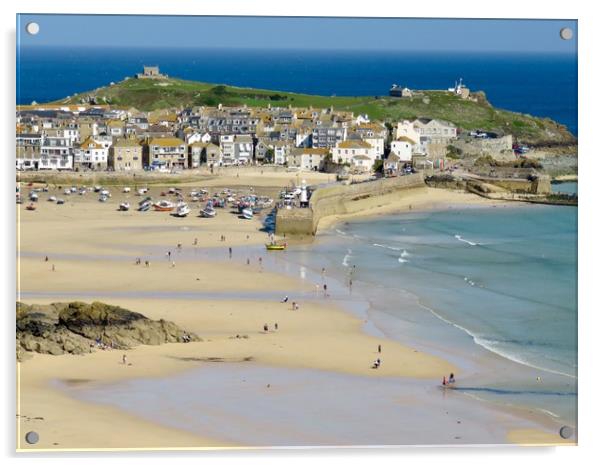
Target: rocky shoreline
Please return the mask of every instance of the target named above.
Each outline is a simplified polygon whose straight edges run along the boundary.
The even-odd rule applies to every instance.
[[[140,345],[159,345],[165,343],[183,343],[200,340],[198,336],[179,327],[172,322],[164,320],[152,320],[139,313],[133,312],[123,308],[99,302],[89,304],[81,302],[55,303],[44,305],[29,305],[18,302],[16,309],[16,345],[17,359],[21,361],[27,359],[34,353],[58,355],[67,354],[83,354],[90,353],[98,349],[127,349]]]

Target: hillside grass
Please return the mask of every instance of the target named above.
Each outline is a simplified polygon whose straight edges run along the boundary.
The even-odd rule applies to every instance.
[[[54,103],[69,104],[79,104],[93,96],[95,103],[127,108],[134,107],[143,111],[196,106],[239,106],[246,105],[250,107],[305,107],[324,108],[333,107],[338,110],[353,111],[355,115],[366,114],[372,119],[388,122],[425,117],[446,120],[465,130],[478,129],[512,134],[519,141],[536,144],[575,144],[575,139],[565,127],[551,120],[494,108],[489,103],[483,93],[477,93],[477,101],[466,100],[445,91],[422,91],[413,98],[395,98],[387,96],[322,96],[270,90],[246,88],[176,79],[152,80],[131,78],[110,86],[79,94]]]

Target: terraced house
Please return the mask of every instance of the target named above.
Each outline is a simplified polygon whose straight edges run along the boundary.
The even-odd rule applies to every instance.
[[[122,138],[117,140],[113,146],[112,146],[109,158],[109,165],[116,171],[122,171],[143,170],[143,147],[136,138]]]
[[[148,148],[149,166],[154,169],[166,168],[167,169],[183,169],[188,167],[188,154],[186,144],[183,140],[172,137],[165,138],[153,138],[148,143]]]
[[[104,145],[100,142],[95,140],[91,137],[89,137],[81,143],[79,147],[74,148],[74,168],[79,169],[106,170],[108,165],[109,146]]]

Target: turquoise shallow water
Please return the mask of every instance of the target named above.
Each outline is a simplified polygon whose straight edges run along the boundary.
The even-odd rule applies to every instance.
[[[317,244],[297,251],[295,260],[317,268],[326,267],[329,275],[344,283],[351,279],[353,293],[361,293],[370,301],[374,318],[387,335],[405,341],[412,337],[445,356],[477,360],[474,365],[464,364],[474,383],[467,392],[477,397],[535,407],[575,423],[577,359],[577,209],[573,207],[521,206],[515,207],[456,209],[435,212],[403,214],[341,224]],[[533,396],[543,385],[551,392],[549,397]],[[486,375],[482,365],[492,368]]]

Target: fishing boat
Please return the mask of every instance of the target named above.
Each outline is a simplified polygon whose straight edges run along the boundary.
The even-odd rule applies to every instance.
[[[101,195],[98,200],[100,201],[98,202],[106,202],[108,201],[108,197],[104,195]]]
[[[251,220],[253,217],[253,211],[251,207],[242,209],[241,214],[244,219]]]
[[[100,193],[102,196],[111,197],[111,195],[109,191],[105,189],[102,189],[100,192]]]
[[[50,196],[48,199],[49,202],[54,202],[58,199],[54,196]]]
[[[153,206],[155,211],[173,211],[175,207],[175,205],[171,202],[166,200],[162,200],[152,205]]]
[[[266,250],[271,251],[276,251],[285,250],[287,246],[287,243],[279,243],[281,244],[275,243],[268,243],[264,246],[266,246]]]
[[[124,193],[128,193],[132,190],[128,187],[124,187],[122,191]]]
[[[211,201],[210,200],[202,211],[201,209],[201,215],[206,218],[211,218],[215,217],[217,213]]]
[[[178,203],[177,207],[176,208],[176,212],[171,215],[182,218],[185,217],[189,214],[191,210],[189,206],[185,203]]]
[[[147,201],[143,201],[143,202],[139,204],[138,211],[145,212],[149,210],[152,206],[152,201],[148,200]]]
[[[58,198],[56,202],[57,205],[61,205],[65,204],[65,203],[64,199],[60,198]]]
[[[30,204],[26,206],[26,210],[28,210],[32,211],[36,210],[36,208],[35,204],[31,203]]]
[[[127,202],[122,202],[124,203],[120,203],[119,208],[120,211],[129,211],[130,207],[130,204]]]

